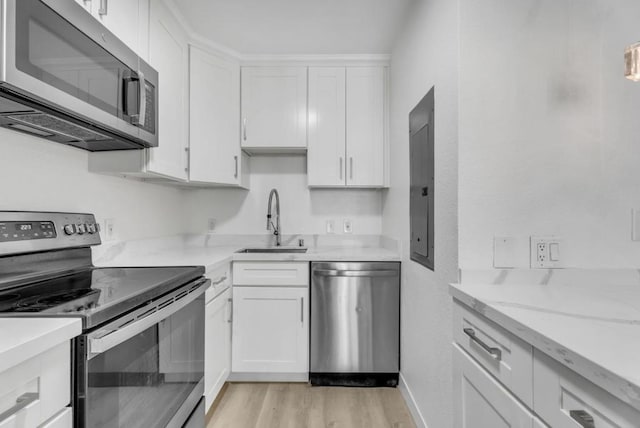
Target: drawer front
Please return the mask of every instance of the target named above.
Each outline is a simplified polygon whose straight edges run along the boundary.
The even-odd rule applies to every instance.
[[[232,283],[231,272],[231,264],[227,264],[207,273],[206,275],[211,281],[211,286],[206,290],[205,295],[205,300],[207,304],[226,289],[230,287]]]
[[[540,351],[536,350],[534,361],[534,410],[548,425],[557,428],[637,428],[640,424],[640,412],[610,394]]]
[[[276,286],[308,286],[309,282],[309,262],[233,262],[233,284],[243,286],[259,285]]]
[[[458,346],[453,345],[453,387],[455,399],[454,410],[454,428],[532,428],[534,418],[531,412],[525,407],[492,376],[483,369],[477,362]]]
[[[454,301],[454,340],[482,366],[505,386],[524,403],[532,408],[533,392],[532,366],[533,362],[533,350],[531,346],[499,326],[458,301]]]
[[[62,409],[70,404],[71,374],[71,360],[70,341],[65,342],[43,353],[23,362],[0,374],[0,412],[3,416],[0,422],[0,428],[18,427],[23,428],[36,427],[51,418]],[[17,403],[22,402],[22,406]]]
[[[73,413],[71,408],[67,407],[62,411],[44,424],[40,428],[73,428]]]

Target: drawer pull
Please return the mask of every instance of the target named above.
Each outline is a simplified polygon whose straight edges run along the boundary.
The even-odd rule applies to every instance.
[[[501,350],[497,348],[489,346],[476,336],[475,331],[471,328],[464,328],[463,331],[466,335],[470,337],[470,339],[476,343],[496,360],[501,360]]]
[[[583,410],[571,410],[569,413],[572,419],[574,419],[581,427],[586,428],[596,428],[594,419],[589,413]]]
[[[227,280],[227,276],[223,276],[223,277],[216,281],[212,282],[211,286],[215,286],[220,284]]]
[[[39,400],[39,393],[26,393],[16,398],[16,404],[12,407],[4,412],[0,413],[0,422],[4,421],[10,417],[15,415],[20,411],[36,401]]]

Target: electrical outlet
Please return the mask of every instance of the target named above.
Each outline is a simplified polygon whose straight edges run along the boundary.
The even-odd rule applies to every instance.
[[[211,233],[215,231],[216,225],[216,219],[214,218],[209,218],[208,221],[208,232]]]
[[[115,238],[115,219],[109,218],[111,219],[105,219],[104,222],[104,240],[105,242],[114,240]]]
[[[345,234],[351,234],[352,232],[352,224],[351,220],[347,220],[344,220],[343,226],[343,230]]]
[[[326,223],[326,233],[329,234],[334,234],[335,232],[335,224],[334,220],[327,220]]]
[[[559,237],[541,237],[531,236],[530,240],[531,244],[530,264],[531,268],[561,268],[565,266],[564,259],[564,240]]]

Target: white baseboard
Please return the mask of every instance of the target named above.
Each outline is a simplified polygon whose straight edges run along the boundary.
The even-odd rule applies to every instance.
[[[400,381],[398,387],[406,403],[413,418],[417,428],[428,428],[424,418],[421,413],[419,409],[411,391],[401,372],[400,374]]]

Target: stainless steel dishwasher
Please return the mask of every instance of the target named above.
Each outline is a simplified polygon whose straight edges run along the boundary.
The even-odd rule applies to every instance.
[[[311,280],[311,307],[310,380],[312,385],[373,386],[396,386],[398,382],[399,364],[400,286],[400,263],[381,262],[377,263],[318,263],[312,263]]]

